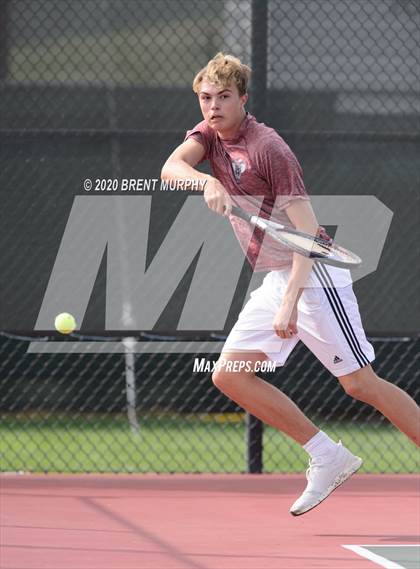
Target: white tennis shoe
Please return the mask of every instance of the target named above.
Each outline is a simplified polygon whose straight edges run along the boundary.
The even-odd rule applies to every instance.
[[[354,474],[361,466],[363,462],[361,458],[354,455],[339,441],[337,451],[335,456],[329,463],[319,459],[311,459],[309,462],[309,467],[306,473],[308,483],[304,492],[295,502],[290,509],[290,513],[295,516],[303,514],[314,508],[324,500],[338,487]]]

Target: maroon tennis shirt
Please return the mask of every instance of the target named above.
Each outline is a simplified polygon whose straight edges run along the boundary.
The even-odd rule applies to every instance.
[[[218,179],[232,197],[232,201],[250,213],[273,219],[287,226],[294,227],[287,215],[287,207],[296,199],[309,200],[302,178],[302,169],[290,148],[274,129],[256,121],[254,117],[247,113],[234,139],[222,140],[212,128],[204,120],[187,132],[185,139],[193,138],[203,145],[205,153],[202,161],[209,159],[214,177]],[[292,251],[278,243],[258,229],[254,229],[247,222],[230,215],[230,220],[236,235],[254,271],[264,271],[284,269],[292,266],[293,256]]]

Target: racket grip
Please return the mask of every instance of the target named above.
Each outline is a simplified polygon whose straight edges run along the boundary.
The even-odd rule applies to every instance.
[[[252,216],[239,207],[235,206],[232,206],[232,208],[231,213],[235,216],[240,218],[248,222],[250,222]]]

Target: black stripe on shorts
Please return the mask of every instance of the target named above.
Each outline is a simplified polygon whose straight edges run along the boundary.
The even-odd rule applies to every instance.
[[[370,363],[368,359],[361,349],[359,342],[350,322],[349,318],[345,310],[343,303],[325,266],[319,263],[314,263],[314,272],[320,282],[339,325],[345,337],[352,352],[360,366],[363,367]]]

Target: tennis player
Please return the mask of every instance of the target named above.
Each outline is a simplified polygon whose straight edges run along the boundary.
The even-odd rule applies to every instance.
[[[227,339],[213,377],[214,384],[226,395],[250,413],[288,436],[301,445],[310,456],[306,489],[289,510],[294,515],[300,515],[312,509],[361,467],[363,460],[320,430],[285,394],[250,371],[229,371],[226,362],[245,360],[255,363],[269,358],[281,367],[300,339],[338,380],[347,394],[376,408],[415,443],[419,445],[420,410],[412,398],[398,387],[377,376],[370,365],[375,356],[373,347],[366,338],[348,270],[318,264],[265,238],[244,221],[230,215],[233,202],[253,214],[259,214],[313,235],[322,234],[303,183],[301,167],[289,147],[274,130],[259,122],[245,110],[250,69],[235,57],[218,53],[196,76],[193,83],[204,119],[186,134],[184,142],[178,146],[165,163],[161,175],[164,180],[205,180],[204,199],[210,209],[222,215],[229,216],[235,233],[254,270],[267,272],[261,287],[254,291]],[[205,159],[210,161],[213,177],[199,171],[194,168]]]

